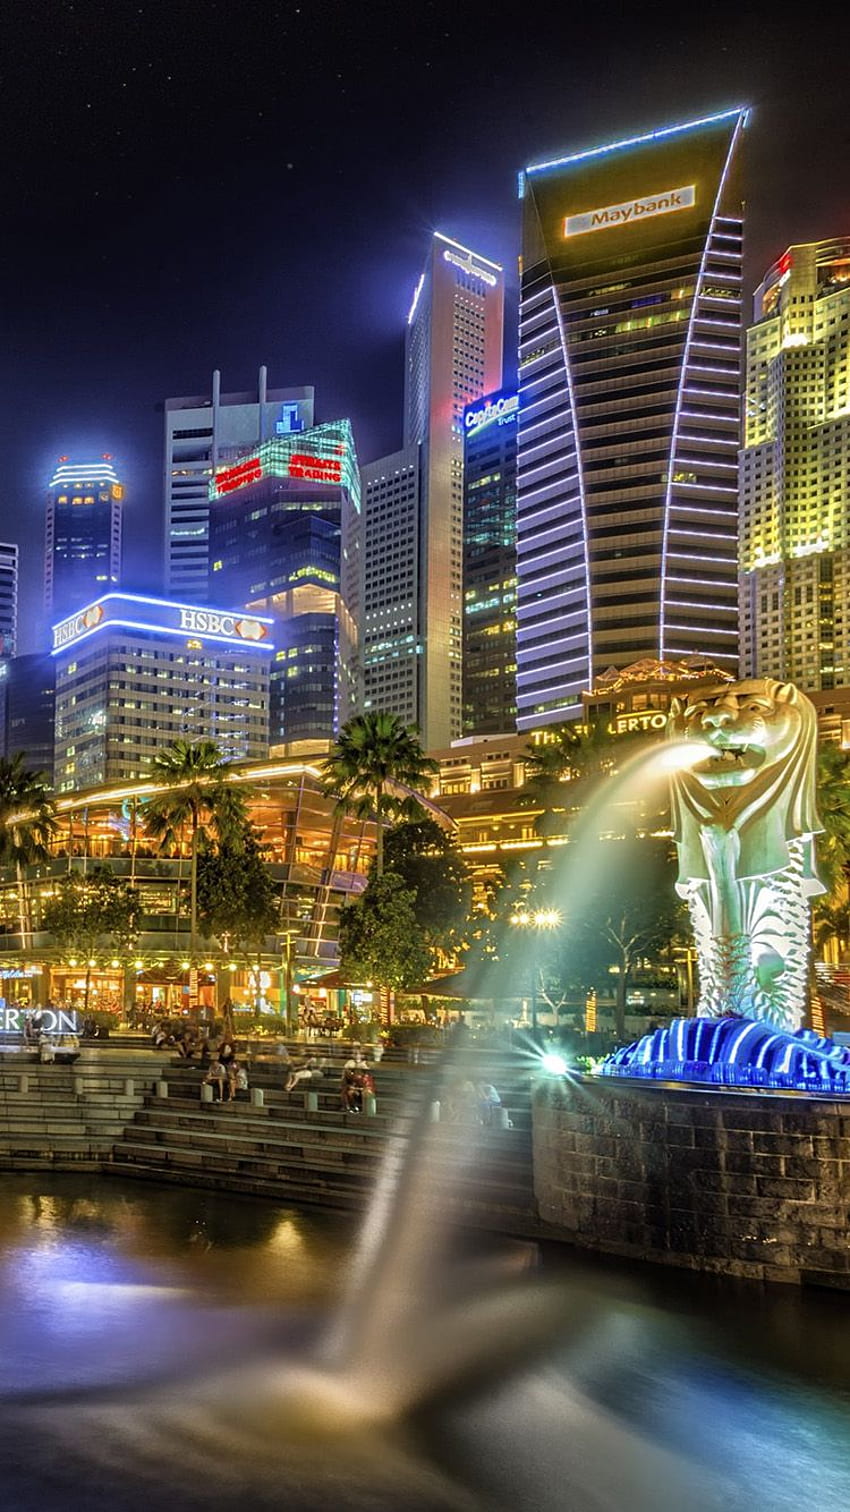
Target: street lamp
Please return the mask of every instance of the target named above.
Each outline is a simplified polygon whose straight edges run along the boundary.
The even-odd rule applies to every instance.
[[[556,928],[563,922],[560,910],[552,908],[542,908],[535,910],[520,909],[509,916],[510,923],[515,926],[542,931]],[[536,976],[537,966],[532,964],[531,981],[532,1034],[536,1039],[538,1030]]]

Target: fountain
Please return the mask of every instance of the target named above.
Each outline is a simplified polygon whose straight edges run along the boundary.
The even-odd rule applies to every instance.
[[[690,702],[673,701],[667,727],[675,835],[679,861],[678,891],[688,903],[697,949],[701,993],[695,1018],[680,1018],[612,1054],[600,1067],[599,1085],[550,1088],[538,1098],[535,1113],[535,1174],[540,1213],[583,1243],[691,1267],[785,1280],[813,1279],[850,1286],[842,1178],[850,1078],[850,1052],[802,1026],[808,1011],[811,897],[824,890],[815,870],[814,841],[820,828],[815,801],[816,717],[810,701],[793,686],[763,678],[699,691]],[[552,1153],[572,1141],[577,1159],[558,1170]]]

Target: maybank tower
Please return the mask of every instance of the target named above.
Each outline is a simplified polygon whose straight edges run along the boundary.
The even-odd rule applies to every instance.
[[[737,572],[737,465],[740,419],[742,204],[738,168],[746,111],[738,109],[526,168],[520,179],[523,207],[517,507],[517,723],[523,730],[581,715],[580,695],[606,671],[646,659],[704,658],[734,673],[738,663]]]

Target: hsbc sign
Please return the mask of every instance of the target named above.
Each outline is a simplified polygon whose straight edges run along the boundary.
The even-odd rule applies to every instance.
[[[609,206],[583,212],[565,217],[563,234],[565,238],[590,232],[634,223],[638,221],[693,207],[696,201],[696,186],[692,184]]]
[[[208,638],[265,650],[271,649],[271,620],[248,613],[182,605],[138,595],[116,593],[108,595],[57,625],[53,632],[53,653],[57,654],[94,634],[119,629]]]

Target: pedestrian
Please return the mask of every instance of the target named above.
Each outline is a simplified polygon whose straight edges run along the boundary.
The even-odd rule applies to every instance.
[[[291,1070],[284,1087],[287,1092],[293,1091],[300,1082],[304,1081],[308,1082],[322,1079],[323,1071],[317,1058],[311,1057],[300,1066]]]
[[[476,1085],[476,1091],[478,1102],[479,1122],[485,1127],[494,1127],[498,1121],[498,1111],[501,1107],[501,1099],[499,1093],[493,1085],[480,1080]]]
[[[224,1086],[227,1081],[227,1072],[224,1066],[218,1058],[214,1057],[203,1080],[204,1084],[211,1085],[213,1089],[213,1100],[223,1101]]]

